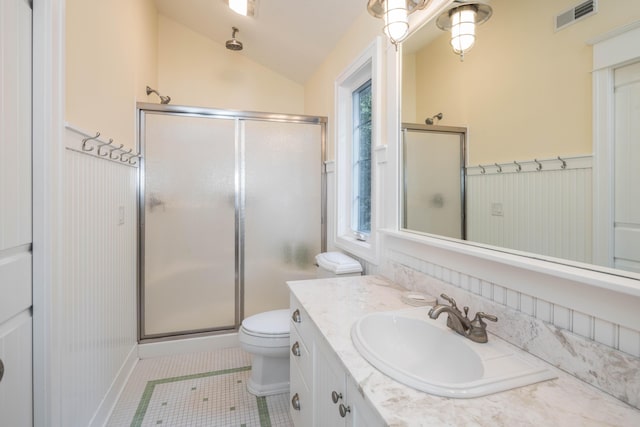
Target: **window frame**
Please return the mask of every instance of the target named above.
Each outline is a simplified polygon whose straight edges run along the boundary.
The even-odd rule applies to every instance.
[[[336,169],[335,190],[336,198],[335,221],[335,246],[348,252],[364,260],[377,264],[379,259],[377,239],[378,219],[378,210],[376,147],[381,146],[382,106],[381,86],[382,82],[382,39],[377,37],[335,80],[335,134]],[[353,196],[354,184],[353,158],[354,140],[354,116],[353,93],[371,80],[371,164],[370,229],[369,233],[363,233],[353,230],[352,223],[354,216]]]

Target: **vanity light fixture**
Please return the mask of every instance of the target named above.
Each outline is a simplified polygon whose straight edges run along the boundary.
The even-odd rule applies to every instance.
[[[387,36],[394,45],[404,40],[408,34],[409,27],[408,16],[416,10],[424,9],[432,0],[368,0],[367,9],[370,14],[375,17],[384,19],[384,31]]]
[[[492,16],[492,8],[487,3],[468,1],[456,1],[454,6],[447,10],[438,17],[436,21],[438,28],[451,31],[451,45],[455,53],[461,56],[459,57],[463,62],[465,53],[469,51],[473,46],[475,42],[475,30],[476,26],[485,22]]]
[[[228,5],[230,9],[239,14],[245,16],[254,16],[256,8],[256,0],[224,0]]]

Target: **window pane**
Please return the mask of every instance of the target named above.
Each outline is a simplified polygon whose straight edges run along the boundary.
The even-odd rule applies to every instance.
[[[371,108],[372,102],[371,82],[370,80],[353,92],[353,158],[353,180],[352,227],[354,231],[366,234],[370,234],[371,226]]]

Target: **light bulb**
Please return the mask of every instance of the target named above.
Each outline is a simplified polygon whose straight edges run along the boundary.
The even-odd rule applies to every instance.
[[[476,12],[472,9],[465,8],[457,11],[452,15],[451,40],[451,44],[455,52],[459,54],[463,54],[472,48],[475,42],[475,24]]]
[[[229,0],[229,8],[240,15],[247,16],[248,10],[248,0]]]
[[[385,5],[384,24],[385,22],[384,30],[387,36],[395,43],[402,41],[407,36],[409,27],[408,22],[408,15],[406,7],[406,0],[386,0]]]

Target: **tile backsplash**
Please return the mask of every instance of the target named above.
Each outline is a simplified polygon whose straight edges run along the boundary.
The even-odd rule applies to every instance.
[[[581,312],[547,301],[428,262],[397,251],[387,249],[384,263],[378,266],[364,264],[367,274],[379,274],[410,290],[420,291],[435,296],[445,293],[457,300],[459,306],[470,305],[470,315],[480,311],[497,315],[500,320],[496,323],[489,323],[488,330],[503,339],[635,407],[640,409],[640,331],[630,329],[599,319],[591,314]]]

